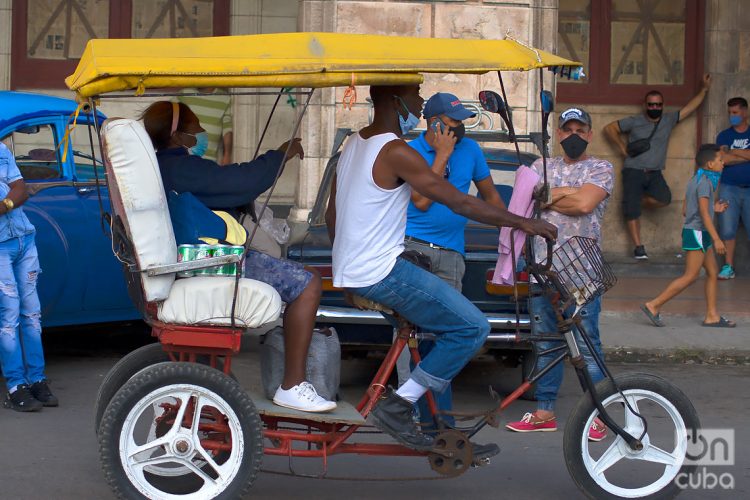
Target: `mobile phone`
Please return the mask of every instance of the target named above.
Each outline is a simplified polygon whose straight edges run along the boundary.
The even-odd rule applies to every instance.
[[[433,132],[438,133],[443,131],[444,129],[444,125],[441,120],[435,120],[432,125]]]

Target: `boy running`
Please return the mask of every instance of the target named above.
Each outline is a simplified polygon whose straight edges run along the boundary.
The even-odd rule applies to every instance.
[[[659,327],[665,326],[660,316],[660,311],[664,304],[682,292],[698,278],[702,266],[706,272],[705,294],[707,307],[705,318],[702,325],[708,327],[736,327],[735,323],[719,315],[716,308],[717,279],[718,269],[714,252],[723,255],[726,251],[724,243],[720,240],[713,222],[714,212],[720,213],[727,209],[728,203],[721,201],[714,202],[714,195],[724,166],[723,155],[718,144],[703,144],[696,153],[697,172],[688,184],[683,210],[685,221],[682,232],[682,248],[686,253],[684,274],[670,283],[656,298],[642,305],[641,308],[653,325]]]

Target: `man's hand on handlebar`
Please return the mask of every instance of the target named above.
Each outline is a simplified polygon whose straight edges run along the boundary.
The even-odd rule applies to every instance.
[[[545,239],[553,241],[557,239],[558,230],[556,226],[545,221],[537,219],[526,219],[521,223],[519,228],[529,235],[534,236],[538,235],[544,237]]]
[[[303,148],[301,144],[301,138],[297,138],[286,142],[279,146],[278,151],[287,152],[287,161],[298,155],[300,159],[304,159],[304,152]]]

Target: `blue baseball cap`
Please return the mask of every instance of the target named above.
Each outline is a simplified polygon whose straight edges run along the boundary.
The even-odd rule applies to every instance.
[[[461,121],[476,116],[476,114],[471,112],[462,105],[460,100],[455,95],[448,93],[437,93],[429,98],[424,107],[423,114],[425,118],[431,118],[440,115],[445,115],[453,119]]]

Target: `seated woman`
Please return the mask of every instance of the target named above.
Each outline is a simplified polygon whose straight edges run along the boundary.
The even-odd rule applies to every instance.
[[[190,192],[210,209],[233,212],[236,208],[253,202],[256,197],[271,186],[281,165],[284,152],[288,152],[287,159],[303,155],[300,139],[285,143],[276,150],[272,150],[250,162],[220,166],[216,162],[199,157],[205,148],[207,136],[198,119],[186,104],[160,101],[149,106],[142,115],[143,122],[155,148],[165,191]],[[319,274],[294,262],[275,258],[253,250],[248,250],[244,267],[245,277],[264,282],[274,287],[287,305],[283,316],[285,359],[285,372],[283,381],[272,401],[278,405],[308,412],[324,412],[333,410],[337,404],[319,396],[312,385],[305,380],[307,356],[322,288]]]

